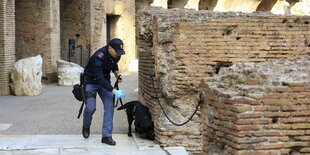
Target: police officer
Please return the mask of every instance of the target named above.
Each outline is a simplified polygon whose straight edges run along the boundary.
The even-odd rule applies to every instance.
[[[113,101],[113,94],[118,98],[122,98],[126,96],[124,90],[117,90],[112,87],[110,79],[111,70],[117,78],[120,76],[119,81],[121,83],[121,77],[119,73],[118,63],[122,55],[126,54],[123,49],[123,40],[115,38],[109,41],[108,45],[101,48],[94,53],[91,57],[88,63],[85,68],[84,72],[85,78],[85,86],[84,86],[86,94],[86,106],[84,112],[82,133],[84,138],[88,138],[90,134],[90,128],[93,115],[96,109],[96,94],[98,93],[103,103],[104,107],[104,114],[102,130],[102,137],[101,142],[110,145],[116,145],[116,142],[112,139],[113,119],[114,112]]]

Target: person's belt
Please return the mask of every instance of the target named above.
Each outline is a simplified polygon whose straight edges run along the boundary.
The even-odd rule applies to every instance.
[[[84,80],[85,82],[90,81],[94,81],[94,78],[92,78],[86,75],[84,75]]]

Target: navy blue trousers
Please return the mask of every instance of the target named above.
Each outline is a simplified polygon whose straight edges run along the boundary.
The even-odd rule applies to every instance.
[[[113,124],[114,107],[113,102],[113,93],[107,90],[100,85],[98,84],[86,84],[85,87],[86,92],[91,92],[95,94],[99,94],[103,104],[103,110],[104,112],[102,130],[102,137],[108,137],[112,136]],[[90,128],[92,120],[93,115],[96,110],[96,97],[86,98],[86,106],[84,110],[83,121],[83,127],[88,128]]]

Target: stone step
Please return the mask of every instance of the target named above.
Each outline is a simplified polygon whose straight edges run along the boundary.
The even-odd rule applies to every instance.
[[[159,145],[151,141],[143,139],[138,135],[134,135],[133,137],[129,137],[124,134],[113,134],[113,138],[117,144],[116,146],[111,146],[101,143],[101,135],[91,135],[89,139],[85,139],[80,135],[0,135],[0,155],[21,155],[25,154],[30,155],[42,155],[40,154],[49,155],[74,155],[78,154],[81,155],[85,154],[90,155],[112,155],[116,154],[127,155],[143,155],[148,154],[161,155],[165,155],[169,154],[174,155],[183,155],[187,154],[184,148],[166,148],[162,149]]]

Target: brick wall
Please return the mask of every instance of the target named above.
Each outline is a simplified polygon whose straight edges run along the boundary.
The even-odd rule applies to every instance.
[[[16,26],[16,54],[17,60],[20,59],[38,55],[41,54],[43,58],[43,78],[50,82],[53,82],[57,80],[56,69],[56,60],[60,60],[60,8],[58,0],[28,1],[16,0],[16,23],[18,23]]]
[[[93,52],[103,46],[103,44],[107,44],[102,40],[104,40],[106,36],[102,32],[103,30],[104,32],[106,28],[101,26],[105,25],[103,21],[107,18],[106,17],[104,6],[104,2],[100,0],[95,0],[90,2],[91,3],[90,8],[91,6],[91,40],[92,50]]]
[[[75,39],[76,42],[76,46],[81,45],[82,45],[83,50],[82,51],[82,63],[80,59],[81,49],[82,48],[77,48],[75,52],[75,57],[72,57],[70,61],[78,64],[82,64],[82,66],[85,66],[87,62],[88,58],[88,51],[86,51],[86,45],[90,44],[90,39],[91,41],[90,34],[90,1],[85,1],[75,0],[73,1],[60,1],[60,6],[61,12],[60,10],[61,20],[61,59],[64,60],[69,61],[68,58],[68,53],[69,49],[68,42],[69,44],[69,39]],[[79,37],[76,36],[76,34],[79,34]]]
[[[50,33],[50,57],[47,61],[51,64],[48,67],[48,69],[47,74],[51,76],[49,77],[56,78],[52,80],[57,81],[59,80],[55,79],[57,78],[57,65],[56,61],[61,59],[61,49],[60,40],[61,42],[60,35],[60,1],[58,0],[51,0],[50,3],[50,20],[49,24],[51,32]]]
[[[107,31],[106,33],[107,22],[106,15],[115,15],[120,16],[115,23],[115,27],[113,28],[115,32],[112,37],[116,37],[122,39],[124,43],[124,48],[126,52],[126,55],[124,55],[119,63],[120,72],[124,72],[128,71],[128,67],[131,60],[135,59],[136,55],[135,34],[135,4],[134,0],[122,0],[116,1],[108,0],[110,1],[95,0],[91,0],[91,38],[92,52],[94,52],[98,49],[107,44]]]
[[[214,75],[216,65],[227,66],[237,62],[259,62],[277,59],[285,59],[301,55],[309,55],[309,34],[310,30],[309,21],[309,17],[285,16],[277,16],[266,13],[251,14],[233,13],[218,13],[205,11],[181,10],[174,9],[168,10],[153,8],[141,9],[137,16],[137,40],[139,55],[139,98],[142,102],[150,107],[155,124],[156,140],[163,146],[184,146],[192,153],[202,153],[202,137],[201,114],[199,111],[190,123],[182,127],[177,127],[168,122],[159,108],[157,99],[155,101],[155,92],[152,86],[152,77],[156,76],[159,82],[155,82],[156,90],[160,97],[160,100],[172,120],[180,123],[186,120],[192,114],[198,101],[198,97],[200,80],[207,76]]]
[[[10,70],[14,64],[15,60],[15,9],[15,5],[14,1],[8,0],[0,0],[0,53],[0,96],[5,95],[9,95],[10,93],[10,89],[9,85],[10,79],[10,73],[9,75]]]
[[[49,35],[48,25],[49,15],[47,10],[49,10],[49,2],[40,1],[38,2],[32,1],[16,0],[16,24],[16,39],[16,53],[16,58],[17,60],[34,56],[45,53],[48,49]]]
[[[228,154],[253,155],[272,154],[270,155],[287,154],[310,154],[310,136],[310,109],[309,105],[310,101],[310,82],[309,78],[310,68],[310,57],[286,61],[277,61],[258,63],[237,64],[225,69],[221,70],[219,74],[213,77],[206,78],[202,83],[202,87],[206,94],[205,100],[206,102],[202,109],[203,113],[204,141],[204,154],[211,154],[217,153]]]

